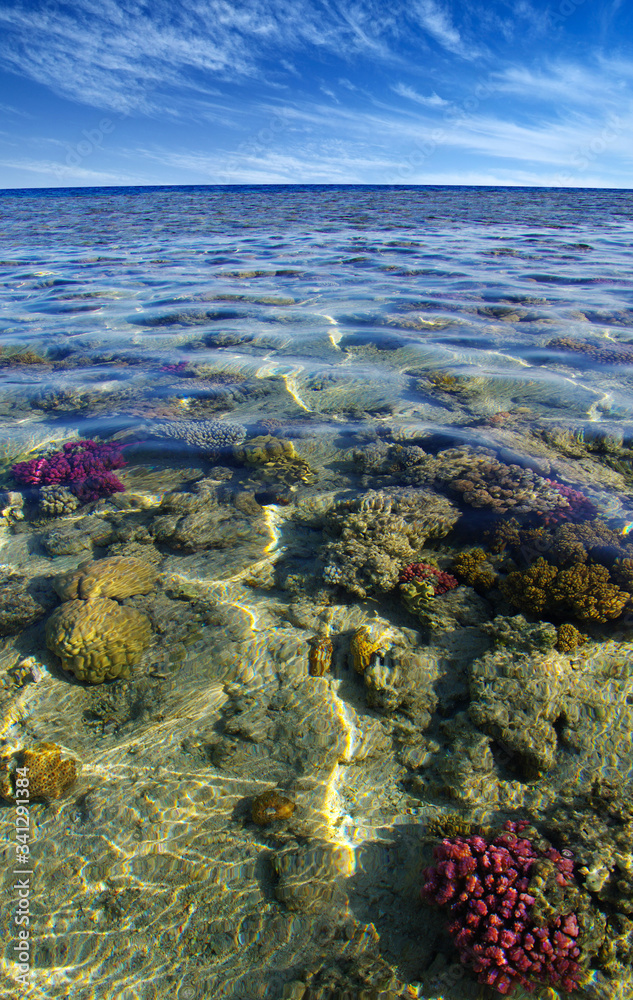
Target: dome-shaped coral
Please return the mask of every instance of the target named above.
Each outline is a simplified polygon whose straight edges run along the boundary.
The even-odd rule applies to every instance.
[[[108,597],[122,599],[130,596],[147,594],[154,589],[156,577],[156,568],[142,560],[132,557],[116,556],[99,560],[83,562],[76,570],[60,574],[55,577],[53,583],[55,590],[64,601],[80,598],[85,600],[97,597]]]
[[[136,609],[120,606],[110,598],[98,597],[89,601],[73,600],[66,602],[51,615],[46,626],[46,639],[48,648],[61,658],[64,669],[72,671],[79,680],[95,684],[128,675],[128,668],[134,663],[149,644],[151,637],[151,627],[148,618]]]

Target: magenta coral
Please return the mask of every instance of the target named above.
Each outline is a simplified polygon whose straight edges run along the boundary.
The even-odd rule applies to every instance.
[[[458,586],[458,581],[455,577],[448,573],[440,570],[436,567],[430,564],[420,563],[412,563],[405,567],[401,572],[399,578],[400,583],[407,583],[413,580],[428,580],[433,584],[435,596],[440,595]]]
[[[578,986],[580,967],[579,927],[576,915],[572,913],[558,916],[548,924],[540,925],[531,916],[535,897],[529,893],[531,871],[537,861],[548,860],[557,870],[556,880],[561,887],[573,880],[573,862],[552,847],[540,851],[529,838],[521,836],[528,823],[507,821],[503,832],[490,839],[479,836],[457,837],[443,840],[434,850],[435,866],[426,870],[422,897],[439,905],[448,905],[451,919],[448,929],[458,949],[463,963],[472,965],[480,983],[493,987],[501,994],[508,994],[518,983],[532,993],[534,979],[571,991]]]
[[[65,443],[62,450],[44,458],[34,459],[14,465],[11,471],[16,482],[37,487],[48,485],[62,485],[68,488],[83,502],[88,502],[126,489],[112,471],[125,465],[120,449],[115,445],[98,443],[92,440],[79,440]]]
[[[189,362],[182,361],[174,364],[167,364],[160,366],[159,371],[173,373],[177,375],[184,375],[188,374]]]
[[[598,513],[597,507],[583,493],[548,478],[546,482],[558,492],[568,503],[569,507],[548,512],[543,515],[543,521],[548,526],[554,526],[567,521],[578,523],[594,519]]]

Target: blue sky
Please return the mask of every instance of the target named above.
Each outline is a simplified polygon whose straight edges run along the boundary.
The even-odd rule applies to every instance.
[[[358,183],[550,185],[576,187],[633,187],[633,4],[628,0],[280,0],[25,0],[4,0],[0,9],[0,188],[154,184]]]

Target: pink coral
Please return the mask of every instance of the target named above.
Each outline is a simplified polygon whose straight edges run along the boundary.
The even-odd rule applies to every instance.
[[[429,580],[433,584],[435,596],[440,595],[458,586],[458,581],[455,577],[448,573],[440,570],[436,567],[430,564],[420,563],[413,563],[406,566],[401,572],[399,578],[400,583],[407,583],[413,580]]]
[[[543,522],[548,526],[555,526],[567,521],[578,523],[593,519],[599,514],[598,509],[589,498],[580,492],[553,480],[544,480],[559,493],[569,504],[569,508],[563,508],[548,512],[543,515]]]
[[[56,485],[63,485],[70,489],[83,503],[126,490],[124,486],[112,471],[125,465],[120,448],[115,445],[98,443],[92,440],[80,440],[64,443],[62,450],[44,458],[34,459],[14,465],[11,471],[16,483],[35,486]]]
[[[579,925],[575,913],[560,915],[542,927],[531,916],[535,898],[530,892],[530,875],[535,862],[546,859],[557,869],[556,880],[562,887],[573,881],[573,861],[553,848],[539,850],[530,839],[521,836],[528,823],[507,821],[503,832],[489,839],[478,836],[458,837],[443,840],[434,850],[435,866],[426,870],[422,897],[439,905],[448,905],[451,918],[448,929],[459,951],[461,962],[472,965],[480,982],[506,995],[519,983],[531,993],[535,987],[530,979],[537,979],[570,991],[577,987],[580,975]]]

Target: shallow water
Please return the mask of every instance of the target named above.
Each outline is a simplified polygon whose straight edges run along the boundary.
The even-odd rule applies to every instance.
[[[480,987],[444,934],[445,915],[419,900],[442,815],[491,829],[526,816],[550,842],[574,852],[578,884],[585,887],[602,850],[614,858],[593,905],[601,914],[631,914],[631,827],[595,802],[630,797],[633,766],[630,626],[633,603],[616,562],[632,558],[627,535],[633,516],[632,374],[633,356],[633,193],[628,191],[274,186],[263,188],[153,188],[0,192],[0,409],[3,503],[0,560],[42,598],[39,618],[3,626],[0,653],[4,756],[49,741],[83,764],[77,783],[57,798],[30,805],[32,951],[28,997],[201,998],[476,997]],[[158,590],[115,597],[150,620],[152,641],[125,677],[91,685],[67,672],[46,642],[45,623],[59,602],[50,579],[87,561],[131,556],[156,567]],[[616,614],[559,602],[541,609],[509,600],[503,581],[543,557],[561,573],[567,566],[550,531],[563,523],[595,525],[603,540],[584,547],[583,564],[605,568],[624,596]],[[41,484],[22,484],[10,473],[14,464],[56,454],[67,441],[97,439],[122,449],[121,491],[52,515],[41,507]],[[450,573],[456,556],[483,544],[495,579],[429,596],[422,609],[406,604],[397,574],[409,562],[426,562]],[[610,966],[594,955],[584,997],[632,997],[627,947],[617,938]],[[16,997],[13,868],[5,878],[3,987]],[[266,826],[252,821],[252,799],[273,788],[296,805],[291,815]],[[353,632],[376,618],[374,645],[363,675],[351,668]],[[524,534],[515,547],[496,552],[490,535],[515,515]],[[492,490],[487,499],[459,486],[481,462],[496,462],[482,473]],[[310,651],[330,634],[332,668],[315,677]],[[443,531],[422,530],[436,497],[451,508]],[[586,637],[575,650],[563,650],[554,630],[570,622]],[[582,494],[592,513],[575,514],[555,486]],[[5,840],[15,843],[15,808],[8,802],[0,812]],[[551,629],[545,646],[528,634],[520,614]],[[494,620],[514,620],[511,643],[485,629]],[[514,507],[525,469],[531,472],[528,505]],[[609,832],[582,839],[573,829],[605,821]],[[409,530],[417,541],[408,560],[400,540]],[[273,434],[266,456],[251,441]]]

